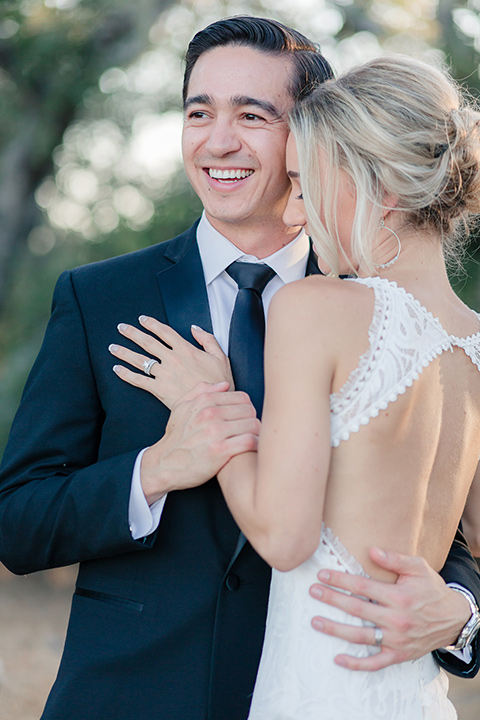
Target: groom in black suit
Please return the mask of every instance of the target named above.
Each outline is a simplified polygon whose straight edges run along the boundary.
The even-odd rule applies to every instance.
[[[189,46],[185,83],[184,159],[187,172],[206,209],[201,221],[174,240],[124,256],[63,273],[56,287],[52,315],[40,354],[30,375],[4,457],[0,479],[0,557],[13,572],[24,573],[79,562],[80,566],[61,667],[42,717],[46,720],[153,720],[246,720],[263,638],[270,572],[268,567],[241,537],[213,477],[226,459],[212,450],[212,438],[220,447],[226,423],[211,422],[210,417],[226,417],[233,408],[219,405],[216,394],[177,405],[172,412],[151,396],[117,379],[107,347],[117,336],[118,323],[136,324],[141,314],[157,317],[191,340],[191,323],[215,332],[224,348],[237,287],[224,269],[237,259],[262,260],[276,271],[263,296],[265,306],[281,284],[318,270],[306,236],[283,226],[282,215],[289,188],[284,166],[286,115],[294,100],[330,75],[328,64],[304,37],[272,21],[248,17],[219,21],[197,35]],[[388,636],[389,617],[402,617],[418,634],[415,647],[392,648],[394,662],[403,651],[420,654],[454,642],[472,613],[465,598],[425,571],[412,583],[404,581],[401,602],[391,585],[380,625]],[[465,544],[457,538],[443,573],[444,580],[457,582],[480,598],[480,582]],[[474,643],[472,660],[444,655],[455,672],[473,676],[479,667]],[[368,627],[359,642],[374,643]],[[418,596],[425,600],[416,611]]]

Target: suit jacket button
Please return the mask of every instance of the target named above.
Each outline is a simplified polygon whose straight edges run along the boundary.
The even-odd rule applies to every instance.
[[[234,591],[238,590],[240,586],[240,579],[236,574],[232,573],[227,576],[225,583],[228,590],[233,592]]]

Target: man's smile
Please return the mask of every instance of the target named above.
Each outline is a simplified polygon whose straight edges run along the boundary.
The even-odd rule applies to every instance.
[[[251,169],[228,169],[206,168],[205,169],[210,178],[214,179],[222,183],[235,183],[248,177],[255,172]]]

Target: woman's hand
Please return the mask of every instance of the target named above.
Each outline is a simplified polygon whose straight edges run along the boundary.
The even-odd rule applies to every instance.
[[[228,382],[231,390],[234,386],[228,357],[224,354],[213,335],[192,324],[191,332],[194,338],[205,350],[200,350],[180,336],[175,330],[151,317],[141,316],[138,321],[148,333],[128,324],[119,324],[118,329],[121,334],[139,346],[143,352],[135,352],[117,344],[109,345],[109,351],[117,358],[127,363],[140,372],[136,372],[121,365],[115,365],[114,370],[119,377],[126,382],[149,392],[171,409],[176,401],[201,382],[213,383]],[[150,368],[149,375],[145,374],[145,362],[150,360],[156,361]]]

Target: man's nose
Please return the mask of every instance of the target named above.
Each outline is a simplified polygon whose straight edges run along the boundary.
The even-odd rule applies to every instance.
[[[206,143],[205,148],[212,156],[222,156],[237,151],[241,148],[241,142],[240,137],[232,122],[227,119],[217,118],[212,124],[210,128],[209,136]]]

